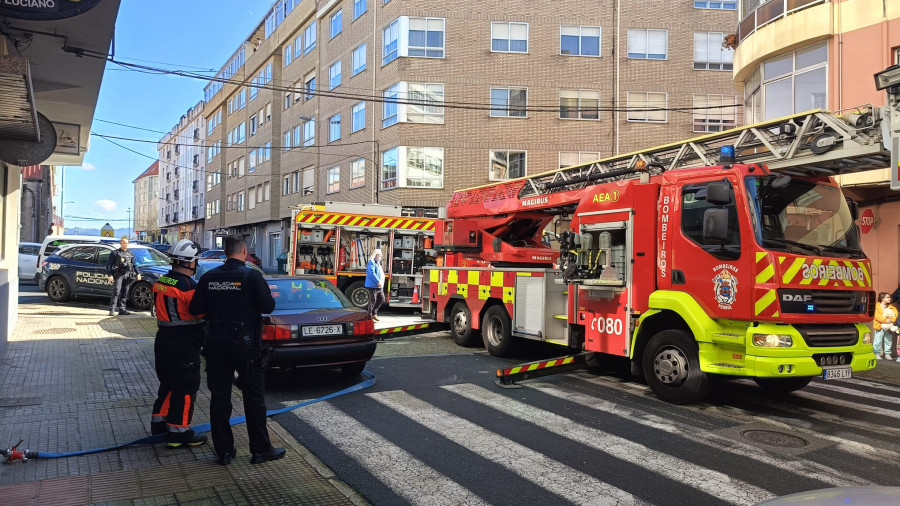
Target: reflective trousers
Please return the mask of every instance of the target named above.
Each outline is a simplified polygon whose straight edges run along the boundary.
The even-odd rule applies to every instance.
[[[190,428],[197,394],[201,381],[200,366],[201,368],[200,349],[196,342],[188,338],[157,335],[154,345],[155,368],[160,384],[157,398],[153,406],[151,428],[152,434],[187,432]]]

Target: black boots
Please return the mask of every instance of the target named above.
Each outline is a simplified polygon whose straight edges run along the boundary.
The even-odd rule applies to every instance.
[[[231,463],[232,459],[236,457],[236,448],[232,447],[230,451],[217,457],[217,462],[219,465],[226,466]]]
[[[270,448],[268,451],[259,453],[254,453],[251,458],[251,464],[259,464],[280,459],[284,457],[287,451],[283,448]]]

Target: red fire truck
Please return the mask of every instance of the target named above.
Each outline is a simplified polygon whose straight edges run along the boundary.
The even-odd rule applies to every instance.
[[[386,299],[394,307],[420,307],[418,288],[421,284],[423,266],[435,261],[433,243],[435,219],[415,216],[405,216],[401,207],[395,206],[330,202],[323,202],[295,210],[293,214],[293,229],[288,273],[292,275],[304,273],[322,274],[345,293],[356,307],[367,308],[370,295],[364,286],[368,258],[376,248],[383,251],[383,264],[387,282]]]
[[[447,208],[447,219],[436,223],[436,247],[445,259],[441,267],[425,267],[423,311],[439,322],[449,322],[453,339],[463,347],[482,342],[492,355],[506,356],[520,338],[557,343],[578,354],[497,371],[502,382],[529,377],[554,366],[589,362],[601,356],[619,357],[663,399],[678,404],[700,400],[708,391],[712,377],[750,377],[767,390],[785,392],[803,388],[813,377],[844,378],[876,366],[868,327],[876,304],[870,264],[859,246],[855,203],[845,198],[833,175],[885,167],[891,160],[880,139],[880,110],[871,107],[842,116],[816,111],[546,173],[455,192]]]

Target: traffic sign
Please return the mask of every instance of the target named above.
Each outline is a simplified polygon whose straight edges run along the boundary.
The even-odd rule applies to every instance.
[[[860,226],[862,233],[869,233],[872,229],[874,225],[875,219],[873,210],[870,208],[864,210],[860,217]]]
[[[101,236],[104,237],[114,237],[115,231],[113,227],[108,223],[106,223],[101,229]]]

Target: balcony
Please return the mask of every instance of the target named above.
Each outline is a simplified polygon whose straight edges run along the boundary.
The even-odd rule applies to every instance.
[[[178,201],[180,197],[179,196],[179,190],[175,189],[173,193],[174,193],[174,198],[177,202]]]
[[[194,167],[198,167],[200,163],[200,156],[199,154],[195,154],[194,156],[193,154],[193,165]]]
[[[198,210],[197,206],[193,206],[192,211],[192,217],[193,219],[197,219],[198,217]]]
[[[198,140],[200,139],[200,131],[199,129],[195,129],[193,133],[193,140],[197,141]]]
[[[171,194],[167,193],[165,199],[166,202],[170,202],[170,195]]]
[[[197,193],[199,190],[199,180],[194,180],[192,183],[192,188],[194,193]]]
[[[179,221],[178,214],[179,213],[174,213],[173,216],[173,222],[176,223]]]
[[[170,220],[170,216],[171,215],[167,214],[165,216],[165,221],[166,223],[170,223],[171,222]]]
[[[749,13],[739,24],[737,42],[739,43],[760,28],[770,23],[793,13],[807,8],[814,5],[825,3],[830,0],[772,0],[761,4]],[[746,12],[755,1],[743,0],[743,11]]]

